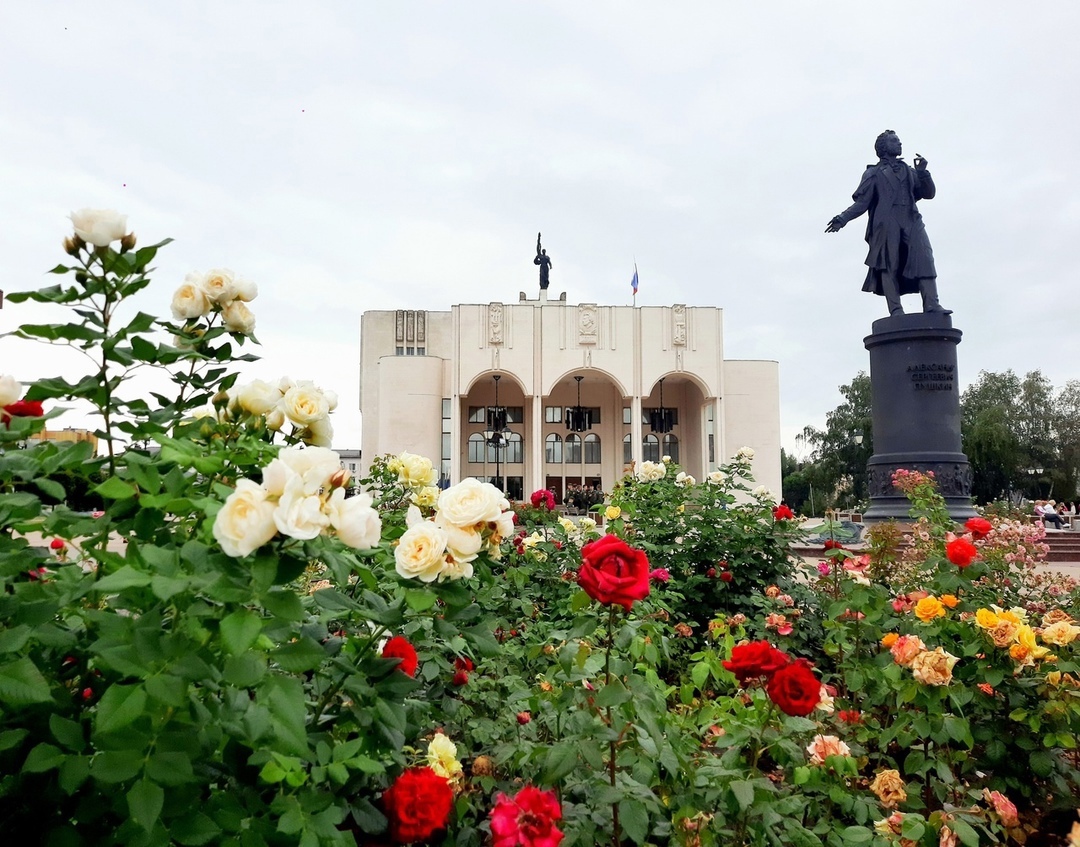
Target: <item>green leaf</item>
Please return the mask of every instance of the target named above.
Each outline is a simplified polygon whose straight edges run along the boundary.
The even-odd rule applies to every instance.
[[[250,610],[240,609],[223,618],[220,625],[221,638],[226,651],[233,655],[243,653],[251,647],[260,634],[262,627],[262,620]]]
[[[417,612],[421,612],[426,611],[434,606],[438,599],[437,595],[433,592],[422,589],[410,589],[406,590],[405,595],[407,604],[410,609]]]
[[[88,777],[90,772],[90,758],[86,756],[71,755],[66,757],[60,768],[59,775],[59,784],[62,790],[69,795],[74,793]]]
[[[847,826],[840,834],[845,844],[866,844],[871,842],[874,838],[873,830],[864,827],[854,826]]]
[[[312,639],[306,637],[297,641],[287,644],[271,653],[271,658],[279,664],[281,668],[291,673],[302,673],[319,667],[327,658],[327,654],[324,648]]]
[[[263,607],[275,617],[290,621],[301,621],[304,616],[304,609],[298,596],[292,590],[277,590],[266,593],[261,599]]]
[[[136,493],[136,488],[130,483],[123,480],[113,475],[91,490],[107,499],[114,500],[122,500],[132,498]]]
[[[19,745],[30,732],[25,729],[13,729],[0,732],[0,752],[6,751]]]
[[[648,831],[648,815],[645,805],[637,800],[628,798],[621,800],[618,804],[620,823],[632,843],[637,844],[642,844],[646,842]]]
[[[42,743],[35,746],[30,752],[22,768],[23,772],[32,773],[42,773],[58,767],[65,760],[65,754],[53,744]]]
[[[578,590],[573,596],[571,600],[571,611],[575,614],[586,608],[591,604],[592,600],[588,593],[583,590]]]
[[[66,496],[66,492],[63,486],[59,483],[53,480],[44,478],[34,480],[34,484],[41,492],[54,499],[62,502]]]
[[[610,683],[604,686],[597,696],[595,702],[598,708],[603,708],[614,707],[626,702],[631,698],[631,694],[618,677],[613,675]]]
[[[169,833],[178,843],[187,847],[195,847],[219,841],[218,837],[222,831],[211,818],[200,812],[196,813],[185,815],[169,822]]]
[[[0,653],[8,653],[20,651],[28,640],[33,631],[30,626],[23,624],[0,632]]]
[[[115,732],[129,725],[142,715],[147,701],[146,690],[140,685],[122,685],[114,684],[108,688],[98,704],[95,719],[95,734],[100,735]]]
[[[954,817],[949,823],[950,827],[960,840],[967,847],[979,847],[980,843],[980,839],[976,830],[963,820]]]
[[[52,700],[48,683],[30,658],[24,657],[0,667],[0,703],[17,707],[47,702]]]
[[[107,750],[94,757],[91,766],[91,773],[95,780],[110,784],[124,782],[133,778],[142,769],[144,754],[142,750]]]
[[[1044,750],[1040,750],[1031,753],[1029,759],[1029,763],[1032,770],[1037,776],[1044,777],[1049,776],[1054,768],[1055,757],[1052,752]]]
[[[754,803],[754,787],[752,782],[748,780],[735,780],[728,784],[741,810],[745,811]]]
[[[573,771],[576,766],[578,759],[576,746],[571,743],[560,743],[549,749],[545,757],[541,772],[541,782],[546,785],[553,785]]]
[[[127,793],[128,808],[133,820],[149,832],[159,818],[164,802],[164,790],[156,783],[143,779],[136,783]]]
[[[151,584],[151,575],[137,570],[129,565],[124,565],[115,572],[97,581],[94,585],[95,590],[104,592],[115,593],[134,587],[144,587]]]
[[[67,749],[77,752],[81,751],[85,746],[85,740],[82,726],[78,723],[55,713],[50,716],[49,725],[54,738]]]
[[[189,584],[189,580],[187,577],[177,578],[160,575],[153,575],[150,583],[151,589],[156,597],[164,601],[166,601],[185,590]]]
[[[709,677],[710,670],[707,662],[699,662],[693,666],[691,673],[691,677],[695,685],[698,689],[702,689]]]

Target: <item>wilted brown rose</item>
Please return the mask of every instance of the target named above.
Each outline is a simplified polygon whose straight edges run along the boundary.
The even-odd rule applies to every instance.
[[[492,759],[485,755],[480,755],[475,758],[472,765],[471,772],[474,777],[487,776],[491,776],[494,772],[494,765]]]
[[[894,808],[900,803],[907,799],[906,786],[898,771],[894,769],[887,769],[878,773],[870,785],[870,789],[879,799],[885,808]]]
[[[992,629],[988,630],[988,634],[996,647],[1005,648],[1009,646],[1014,640],[1019,627],[1015,622],[1004,620],[1000,620]]]
[[[958,659],[939,647],[932,651],[925,651],[914,658],[910,666],[913,676],[918,682],[928,685],[945,685],[952,681],[952,669]]]
[[[1064,621],[1072,621],[1071,616],[1062,609],[1054,609],[1044,614],[1042,620],[1043,626],[1048,627],[1056,623]]]

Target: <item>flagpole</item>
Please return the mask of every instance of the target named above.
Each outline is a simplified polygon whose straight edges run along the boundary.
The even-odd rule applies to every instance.
[[[633,288],[632,303],[632,307],[636,309],[637,284]],[[636,263],[636,255],[634,259],[635,270],[634,279],[636,283],[638,280],[638,271]]]

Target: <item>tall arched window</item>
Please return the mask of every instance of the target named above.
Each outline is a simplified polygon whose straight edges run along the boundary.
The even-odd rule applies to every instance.
[[[469,436],[468,445],[468,461],[471,463],[482,463],[484,460],[484,450],[485,444],[483,436],[478,433],[474,433]]]
[[[660,446],[659,441],[656,436],[650,433],[645,435],[642,442],[643,452],[643,461],[660,462]]]
[[[550,464],[562,464],[562,439],[558,434],[552,433],[547,436],[545,442],[545,461]]]
[[[565,442],[565,464],[581,464],[581,437],[572,433],[567,435]]]
[[[627,465],[631,464],[633,462],[632,441],[632,434],[626,434],[623,439],[623,463]]]
[[[584,442],[584,459],[586,464],[601,464],[601,442],[599,436],[593,433],[585,435]]]
[[[665,434],[663,444],[663,455],[669,455],[673,463],[680,463],[679,450],[679,440],[677,436],[673,434]]]
[[[508,436],[508,442],[504,450],[504,454],[503,461],[514,464],[519,464],[523,462],[523,440],[521,434],[512,431]]]

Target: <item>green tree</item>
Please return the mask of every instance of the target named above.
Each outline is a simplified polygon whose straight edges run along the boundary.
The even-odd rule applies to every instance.
[[[961,428],[963,449],[972,467],[974,476],[973,493],[976,502],[986,502],[1009,495],[1017,482],[1026,482],[1021,480],[1024,458],[1018,430],[1018,400],[1021,390],[1021,381],[1012,370],[1002,373],[981,371],[977,381],[967,388],[961,398]]]
[[[812,463],[815,467],[815,475],[824,493],[835,493],[835,505],[842,507],[855,507],[867,499],[867,463],[873,452],[871,390],[870,377],[861,370],[849,384],[838,386],[844,402],[827,414],[824,431],[808,427],[805,431],[809,442],[813,447]]]

